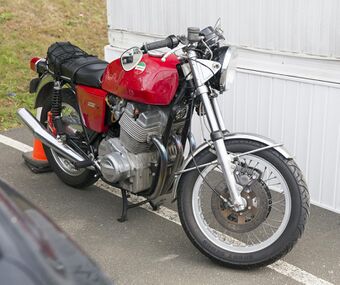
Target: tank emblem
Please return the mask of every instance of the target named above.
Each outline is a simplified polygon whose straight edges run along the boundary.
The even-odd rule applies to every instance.
[[[142,71],[143,73],[146,67],[146,64],[144,62],[140,62],[135,68],[135,69],[139,75],[140,73],[141,75]]]
[[[88,107],[95,108],[96,108],[96,104],[94,102],[88,101],[88,104],[87,102]]]

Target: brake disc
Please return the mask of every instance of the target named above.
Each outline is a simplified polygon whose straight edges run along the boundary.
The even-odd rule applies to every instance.
[[[216,193],[212,193],[211,204],[212,211],[218,223],[226,229],[233,232],[239,233],[243,233],[251,231],[257,228],[266,219],[270,212],[271,208],[271,194],[265,183],[260,180],[255,180],[248,186],[247,186],[242,190],[241,195],[247,203],[247,207],[243,211],[237,212],[227,205]],[[230,195],[227,190],[223,196],[228,199],[230,199]]]

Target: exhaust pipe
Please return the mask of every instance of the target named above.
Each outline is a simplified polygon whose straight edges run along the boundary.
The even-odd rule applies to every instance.
[[[60,142],[54,137],[49,133],[46,130],[41,124],[28,110],[24,108],[20,108],[17,112],[18,115],[24,124],[33,132],[33,136],[40,140],[44,144],[49,147],[62,156],[68,159],[73,162],[82,162],[88,160],[76,152],[70,147]]]

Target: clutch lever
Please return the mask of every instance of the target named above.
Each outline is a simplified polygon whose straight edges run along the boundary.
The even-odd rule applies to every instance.
[[[162,62],[165,62],[168,57],[172,54],[184,48],[186,46],[181,45],[183,46],[177,46],[176,48],[172,49],[166,53],[165,53],[161,59]]]

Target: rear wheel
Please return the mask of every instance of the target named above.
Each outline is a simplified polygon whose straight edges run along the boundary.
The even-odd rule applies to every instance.
[[[73,187],[80,188],[85,188],[96,182],[97,180],[95,171],[83,168],[81,169],[76,169],[70,161],[48,147],[44,145],[44,151],[52,168],[59,178],[65,183]],[[69,89],[61,89],[62,99],[62,121],[65,132],[82,138],[82,128],[80,123],[80,119],[78,111],[76,98],[73,92]],[[41,117],[41,121],[46,127],[47,125],[48,112],[51,110],[52,95],[45,99],[42,108]]]
[[[195,246],[203,253],[215,261],[231,267],[253,267],[265,265],[275,261],[289,252],[304,231],[305,224],[309,215],[309,194],[301,172],[293,160],[286,159],[273,149],[243,156],[235,165],[234,173],[241,195],[247,204],[246,210],[239,212],[234,211],[229,204],[223,201],[218,195],[222,195],[225,199],[230,200],[230,196],[221,171],[219,165],[211,165],[201,170],[201,175],[196,170],[183,174],[179,184],[178,206],[181,222],[186,233]],[[263,147],[260,143],[244,140],[231,140],[225,142],[228,151],[232,153],[242,153]],[[206,149],[195,157],[197,165],[207,163],[216,159],[216,155]],[[194,162],[187,167],[195,167]]]

